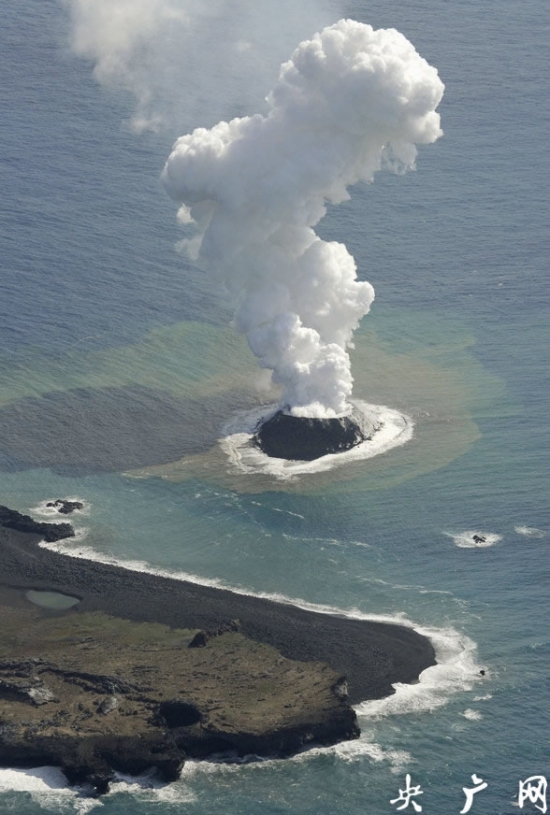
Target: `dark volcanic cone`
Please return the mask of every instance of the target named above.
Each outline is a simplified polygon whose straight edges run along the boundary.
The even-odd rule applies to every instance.
[[[254,442],[267,456],[289,460],[312,461],[325,455],[344,452],[371,438],[378,428],[354,407],[350,414],[342,417],[327,419],[297,417],[279,411],[259,425],[253,438]]]

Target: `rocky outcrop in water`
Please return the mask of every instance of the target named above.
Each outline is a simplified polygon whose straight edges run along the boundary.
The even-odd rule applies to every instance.
[[[83,503],[78,501],[72,501],[65,499],[57,499],[54,501],[49,502],[45,505],[49,508],[55,508],[58,512],[58,513],[66,515],[71,514],[75,511],[79,511],[83,509]]]
[[[339,418],[323,419],[293,416],[280,410],[259,425],[253,437],[253,442],[268,456],[287,460],[312,461],[325,455],[345,452],[372,437],[377,428],[358,409],[354,408],[350,414]]]
[[[54,542],[69,537],[73,537],[75,533],[73,527],[68,523],[63,523],[55,524],[43,522],[38,522],[28,516],[22,514],[5,506],[0,505],[0,526],[20,532],[39,535],[48,542]]]

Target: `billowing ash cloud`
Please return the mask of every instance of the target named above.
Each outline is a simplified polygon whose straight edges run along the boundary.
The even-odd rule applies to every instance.
[[[439,115],[435,111],[444,90],[436,70],[420,57],[408,40],[396,30],[376,30],[355,21],[343,20],[300,44],[289,61],[282,65],[278,81],[268,98],[270,113],[221,122],[209,130],[201,128],[177,140],[163,171],[163,181],[169,194],[182,204],[178,215],[182,224],[195,228],[195,234],[181,243],[198,262],[221,276],[237,300],[236,327],[244,333],[261,366],[273,371],[273,381],[283,387],[282,403],[293,415],[331,417],[346,412],[353,382],[348,353],[354,330],[369,309],[375,294],[370,283],[357,281],[355,262],[342,243],[321,241],[313,229],[325,213],[327,203],[337,204],[349,198],[347,188],[360,181],[371,182],[375,172],[384,166],[400,173],[415,167],[416,145],[434,142],[441,134]]]

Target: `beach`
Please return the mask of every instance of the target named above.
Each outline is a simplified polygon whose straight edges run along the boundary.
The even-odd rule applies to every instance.
[[[40,536],[0,527],[0,569],[4,584],[15,587],[49,590],[80,597],[79,612],[99,611],[139,622],[158,622],[175,628],[216,629],[232,620],[239,620],[241,632],[251,639],[273,646],[287,658],[304,661],[322,661],[347,677],[350,703],[356,703],[393,694],[392,683],[415,681],[423,670],[435,663],[434,651],[430,641],[410,627],[334,616],[305,610],[288,604],[146,573],[58,554],[39,547]]]

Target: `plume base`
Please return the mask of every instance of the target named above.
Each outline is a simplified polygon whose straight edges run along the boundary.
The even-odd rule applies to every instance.
[[[297,461],[312,461],[327,455],[345,452],[371,439],[379,426],[376,422],[370,420],[355,407],[351,412],[343,416],[334,418],[315,418],[295,416],[280,410],[258,425],[253,437],[253,442],[268,457]]]

